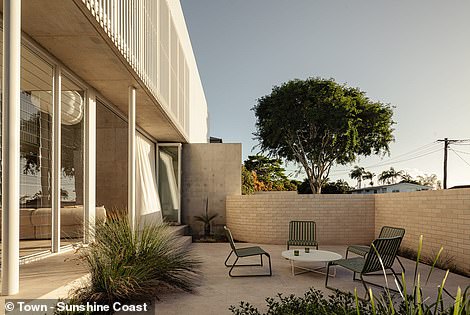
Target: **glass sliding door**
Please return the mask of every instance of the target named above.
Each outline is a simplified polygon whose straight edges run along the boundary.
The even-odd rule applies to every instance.
[[[60,196],[61,204],[60,208],[61,226],[61,245],[66,245],[77,242],[82,241],[84,234],[84,209],[83,205],[84,183],[84,98],[84,90],[66,76],[62,76],[61,95],[61,183]]]
[[[22,45],[21,52],[21,85],[20,108],[20,200],[18,200],[20,207],[20,257],[25,257],[51,250],[51,225],[52,221],[51,198],[52,148],[52,95],[53,67],[29,49]],[[0,31],[0,46],[4,35]],[[0,49],[0,64],[4,58]]]
[[[180,198],[181,192],[180,193],[181,169],[181,144],[158,144],[158,187],[163,218],[168,222],[181,223],[181,217],[180,208],[181,202]]]

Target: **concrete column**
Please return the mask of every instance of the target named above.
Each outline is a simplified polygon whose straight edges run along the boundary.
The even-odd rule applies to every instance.
[[[85,142],[84,163],[85,161],[84,186],[84,243],[90,243],[93,239],[95,226],[96,204],[96,94],[94,90],[89,90],[87,97],[87,105],[85,108]]]
[[[54,71],[53,84],[53,126],[52,137],[53,141],[52,158],[52,224],[51,228],[52,242],[52,251],[56,253],[60,252],[60,218],[61,196],[60,192],[61,186],[61,71],[60,66],[57,66]]]
[[[19,289],[19,225],[20,213],[19,209],[20,187],[20,107],[21,100],[20,89],[21,31],[21,0],[3,0],[3,64],[2,97],[3,108],[2,119],[2,261],[1,271],[2,295],[12,295],[18,293]]]
[[[130,225],[133,230],[136,226],[136,211],[135,190],[136,186],[135,179],[136,174],[135,155],[136,124],[136,88],[130,85],[129,89],[129,93],[128,132],[128,212]]]

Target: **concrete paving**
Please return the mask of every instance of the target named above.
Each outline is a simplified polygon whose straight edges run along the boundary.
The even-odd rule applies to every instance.
[[[261,309],[265,309],[265,298],[274,296],[278,293],[293,294],[301,296],[311,287],[318,289],[329,295],[332,291],[324,287],[325,275],[310,272],[298,275],[292,275],[290,262],[281,256],[281,252],[286,249],[283,245],[259,245],[271,254],[273,273],[272,277],[229,278],[228,269],[224,265],[224,260],[230,251],[228,243],[193,243],[194,252],[202,261],[202,277],[199,285],[193,293],[177,292],[162,294],[156,305],[157,314],[179,315],[184,314],[232,314],[228,309],[230,305],[238,305],[240,301],[249,302]],[[338,266],[336,277],[330,279],[330,285],[345,291],[353,292],[356,286],[360,297],[364,297],[365,293],[361,283],[352,281],[352,272]],[[435,269],[427,285],[422,289],[425,296],[435,296],[436,288],[441,281],[445,271]],[[464,287],[470,284],[470,279],[459,275],[449,274],[446,287],[450,292],[455,293],[458,286]],[[413,283],[414,261],[402,259],[406,269],[406,280],[409,287]],[[345,246],[320,246],[320,249],[333,251],[345,256]],[[421,264],[420,269],[423,285],[430,268]],[[369,276],[369,282],[384,283],[384,276]],[[259,267],[244,267],[239,269],[245,273],[260,271]],[[397,262],[394,270],[401,270]],[[395,287],[390,276],[391,288]],[[250,246],[254,244],[240,244],[240,246]],[[373,287],[374,291],[379,290]]]
[[[274,297],[277,293],[302,295],[311,287],[321,290],[328,296],[332,291],[324,287],[325,275],[310,272],[298,275],[292,275],[290,262],[281,256],[281,252],[286,249],[283,245],[259,245],[271,254],[273,273],[272,277],[229,278],[228,269],[224,265],[224,260],[230,251],[228,243],[196,243],[192,245],[194,254],[201,259],[201,278],[193,293],[175,291],[159,295],[160,300],[156,304],[156,314],[232,314],[228,309],[230,305],[238,305],[240,301],[247,301],[261,309],[265,309],[265,297]],[[73,251],[20,266],[20,279],[21,293],[10,298],[26,299],[66,297],[71,288],[82,282],[86,276],[86,270],[75,253]],[[365,291],[360,282],[352,282],[352,273],[345,269],[338,267],[336,277],[331,279],[330,284],[344,291],[352,292],[356,286],[360,297],[365,296]],[[445,272],[441,270],[434,270],[428,284],[422,289],[425,296],[435,297],[436,287],[440,283]],[[446,287],[451,293],[455,293],[458,286],[463,287],[470,285],[470,278],[457,275],[451,273],[448,278]],[[406,278],[409,287],[413,281],[414,262],[406,259],[402,259],[407,271]],[[346,246],[320,246],[320,249],[334,251],[344,256]],[[264,269],[257,267],[244,267],[237,270],[247,273],[253,273],[267,270],[266,263]],[[423,285],[430,267],[421,264],[420,269]],[[369,280],[378,283],[384,283],[384,278],[380,276],[370,276]],[[254,244],[239,244],[239,246],[251,246]],[[391,277],[388,277],[392,287],[394,287]],[[396,264],[396,270],[400,270],[400,266]],[[1,297],[1,302],[8,297]],[[251,262],[248,258],[246,263]]]

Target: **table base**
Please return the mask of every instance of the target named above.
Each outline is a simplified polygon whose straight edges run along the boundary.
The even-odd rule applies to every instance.
[[[294,260],[290,260],[291,265],[292,275],[297,275],[309,272],[312,272],[321,274],[326,275],[326,270],[328,262],[325,263],[325,266],[322,266],[311,268],[300,266],[294,264]],[[330,270],[334,272],[329,274],[330,276],[335,277],[336,275],[336,266],[332,265],[331,267],[330,265]],[[297,269],[301,269],[304,270],[296,273],[295,270],[297,267]]]

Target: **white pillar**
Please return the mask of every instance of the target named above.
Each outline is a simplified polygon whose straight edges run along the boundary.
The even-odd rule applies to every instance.
[[[20,162],[20,91],[21,30],[21,0],[3,0],[3,71],[2,102],[3,106],[2,121],[2,261],[1,269],[2,295],[12,295],[19,292],[19,216]]]
[[[135,181],[136,170],[135,159],[135,149],[136,127],[136,88],[130,85],[129,90],[129,98],[128,123],[128,212],[130,225],[133,230],[136,226],[136,211],[135,190],[136,186]]]
[[[93,233],[95,226],[96,204],[96,94],[94,90],[89,90],[87,97],[87,105],[85,108],[85,154],[84,159],[85,164],[84,185],[84,243],[90,243],[93,239]]]
[[[61,71],[60,66],[57,66],[54,71],[53,84],[53,126],[52,137],[53,141],[52,158],[52,224],[51,228],[52,242],[52,251],[56,253],[60,252],[60,210],[61,202],[60,198],[61,180]]]

